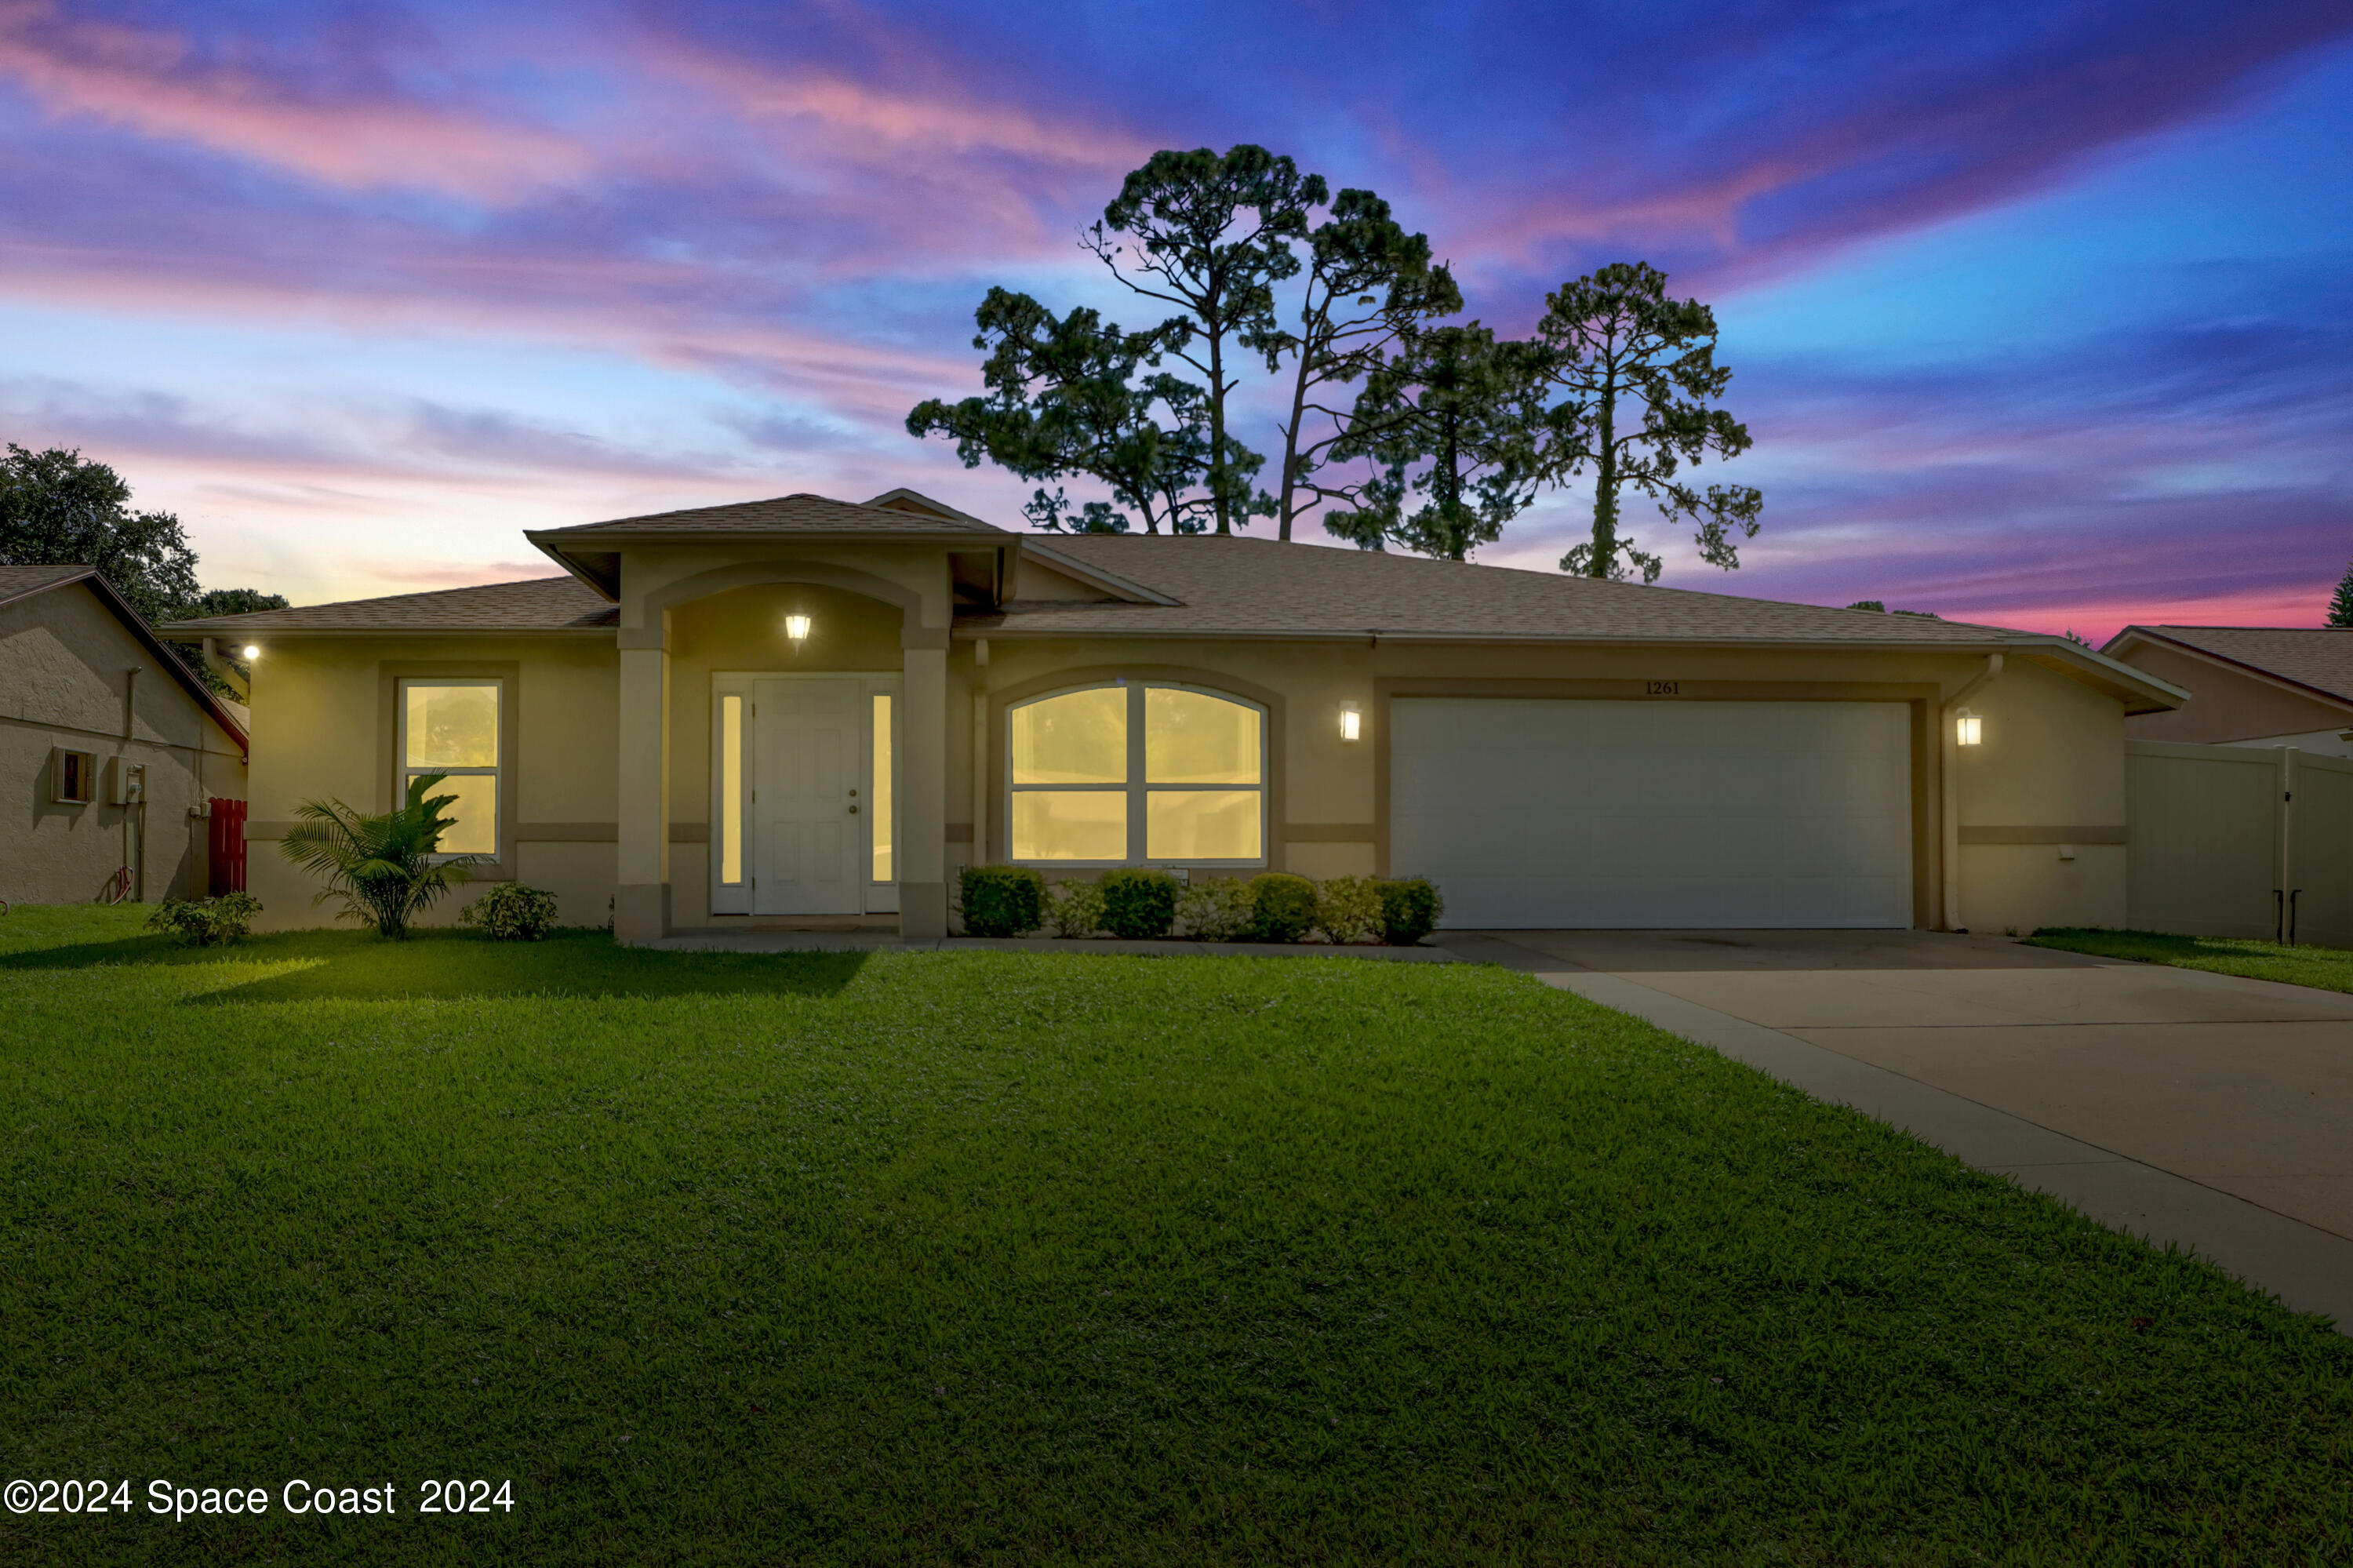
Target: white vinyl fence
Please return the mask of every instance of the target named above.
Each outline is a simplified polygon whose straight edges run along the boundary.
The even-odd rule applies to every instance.
[[[2268,938],[2353,948],[2353,761],[2283,747],[2254,747],[2132,741],[2126,743],[2129,924],[2136,928],[2192,935]]]

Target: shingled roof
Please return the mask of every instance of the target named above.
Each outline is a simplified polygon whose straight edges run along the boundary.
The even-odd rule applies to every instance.
[[[904,535],[913,537],[1006,532],[993,525],[962,514],[947,515],[935,504],[921,511],[903,506],[842,502],[805,492],[765,500],[681,510],[533,532],[531,538],[565,539],[602,534],[732,534],[735,533]],[[903,496],[912,493],[892,492],[889,496]]]
[[[592,630],[617,626],[618,609],[573,577],[555,577],[174,622],[174,632],[264,633],[271,631],[522,632]]]
[[[2046,634],[1924,617],[1838,609],[1266,539],[1129,535],[1059,535],[1035,540],[1040,555],[1143,591],[1099,599],[1010,601],[993,611],[958,616],[962,636],[1215,637],[1259,640],[1375,637],[1443,641],[1660,643],[2012,651],[2155,706],[2174,706],[2181,694],[2155,677]],[[183,622],[185,630],[237,632],[587,632],[615,628],[618,612],[596,588],[575,577],[554,577]],[[708,508],[554,532],[565,540],[660,520],[734,516],[742,531],[778,532],[777,517],[801,517],[814,534],[835,535],[830,519],[881,517],[913,537],[1007,534],[981,522],[794,495],[738,507]],[[681,532],[725,532],[692,522]]]
[[[2136,636],[2167,641],[2294,683],[2340,701],[2353,703],[2353,629],[2154,625],[2127,627],[2107,644],[2113,650]]]
[[[32,565],[28,566],[0,566],[0,605],[91,574],[93,567],[78,565]]]
[[[974,619],[972,628],[996,634],[1079,634],[1303,636],[1366,635],[1482,640],[1491,639],[1773,641],[1982,645],[2006,639],[2048,641],[2039,635],[1931,618],[1834,609],[1421,557],[1247,538],[1126,535],[1057,536],[1050,549],[1158,590],[1179,602],[1170,606],[1064,600],[1013,601],[999,615]]]

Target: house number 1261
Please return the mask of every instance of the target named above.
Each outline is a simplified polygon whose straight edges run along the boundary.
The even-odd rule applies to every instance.
[[[1679,681],[1646,681],[1645,685],[1645,694],[1651,696],[1679,696]]]

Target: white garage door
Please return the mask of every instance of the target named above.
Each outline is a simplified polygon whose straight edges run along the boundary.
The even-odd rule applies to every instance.
[[[1391,705],[1391,865],[1396,874],[1430,876],[1446,898],[1445,925],[1455,927],[1905,927],[1912,923],[1908,711],[1904,704],[1397,698]]]

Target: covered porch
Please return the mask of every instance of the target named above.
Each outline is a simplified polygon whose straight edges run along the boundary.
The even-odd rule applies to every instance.
[[[910,538],[867,527],[781,540],[649,526],[559,531],[533,541],[617,603],[616,938],[642,945],[689,933],[828,928],[933,941],[945,936],[950,626],[959,592],[994,594],[1005,535],[986,525],[930,519]]]

